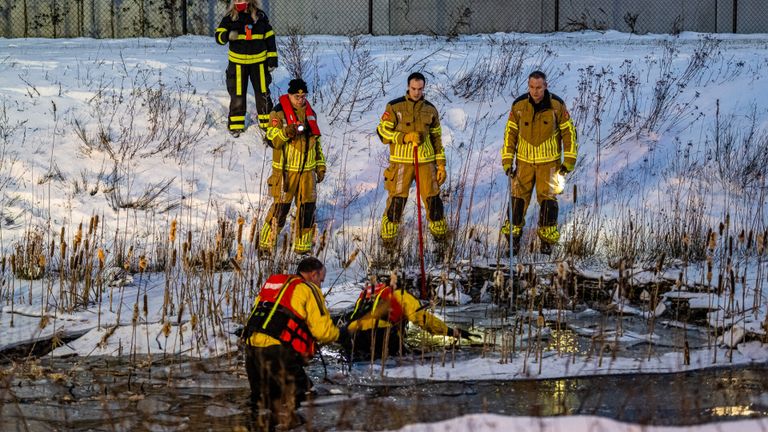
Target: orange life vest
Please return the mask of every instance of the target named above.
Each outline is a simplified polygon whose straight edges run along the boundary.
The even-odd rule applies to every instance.
[[[290,347],[299,354],[308,358],[314,356],[316,347],[316,341],[312,335],[306,323],[291,306],[291,300],[296,287],[304,281],[301,277],[281,274],[270,276],[262,287],[242,336],[247,340],[253,332],[266,334],[278,340],[283,344]]]
[[[395,295],[391,287],[383,283],[378,283],[376,286],[368,285],[361,293],[356,303],[355,308],[350,316],[350,320],[354,320],[359,318],[370,312],[375,310],[381,300],[388,302],[390,306],[389,315],[388,313],[387,321],[393,324],[399,323],[403,318],[403,313],[402,306]]]

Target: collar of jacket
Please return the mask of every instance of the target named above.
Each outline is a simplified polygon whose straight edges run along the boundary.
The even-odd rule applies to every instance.
[[[416,100],[415,101],[410,98],[406,92],[405,98],[406,100],[415,104],[415,103],[422,102],[426,99],[424,97],[423,95],[420,99]]]
[[[551,100],[551,96],[548,90],[546,90],[542,99],[539,103],[535,103],[529,93],[528,100],[534,109],[534,114],[552,108]]]

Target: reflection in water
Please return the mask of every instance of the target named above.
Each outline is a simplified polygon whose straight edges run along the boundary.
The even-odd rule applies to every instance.
[[[579,342],[577,336],[573,331],[568,329],[560,330],[552,329],[549,343],[545,349],[555,351],[561,354],[574,354],[578,353],[582,354],[586,354],[586,350],[580,350]]]
[[[753,410],[750,406],[719,406],[717,407],[713,407],[710,411],[711,415],[719,417],[752,417],[764,415],[764,413],[760,411]]]
[[[323,365],[311,364],[308,371],[317,385],[318,396],[299,410],[307,420],[307,430],[392,430],[411,423],[440,421],[467,414],[484,412],[515,416],[596,415],[634,423],[665,425],[689,425],[731,419],[768,416],[768,399],[763,397],[768,384],[768,367],[752,365],[749,369],[715,369],[675,374],[610,376],[545,380],[433,382],[410,380],[392,380],[360,373],[368,365],[356,365],[352,376],[340,373],[338,362],[327,356],[328,375]],[[57,360],[41,364],[41,373],[31,370],[28,375],[0,376],[0,430],[26,430],[18,426],[35,425],[28,430],[66,429],[71,430],[247,430],[252,412],[246,404],[249,390],[241,365],[219,361],[155,363],[151,368],[132,369],[124,361],[109,359],[87,359],[78,361]],[[57,371],[69,370],[63,378]]]

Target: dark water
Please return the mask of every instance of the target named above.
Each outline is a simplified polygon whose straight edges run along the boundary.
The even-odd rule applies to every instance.
[[[516,416],[551,416],[585,414],[604,416],[624,421],[658,425],[690,425],[716,421],[768,416],[768,366],[758,366],[657,375],[626,375],[546,380],[504,381],[432,382],[408,380],[388,380],[359,373],[356,367],[351,379],[335,360],[326,358],[327,368],[333,383],[323,382],[324,368],[318,361],[309,368],[319,391],[314,402],[301,407],[301,412],[308,421],[305,427],[297,430],[381,430],[398,428],[409,423],[443,420],[470,413],[493,413]],[[105,359],[39,361],[0,376],[0,431],[83,430],[115,431],[126,430],[248,430],[250,412],[245,403],[249,392],[242,365],[234,358],[198,361],[144,363],[141,368],[131,368],[125,360]]]

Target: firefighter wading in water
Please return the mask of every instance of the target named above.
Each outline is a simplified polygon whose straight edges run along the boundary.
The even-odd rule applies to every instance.
[[[385,187],[388,193],[386,209],[382,217],[380,234],[385,246],[390,249],[395,246],[398,230],[411,185],[415,178],[414,145],[418,146],[419,180],[420,194],[426,210],[429,230],[437,242],[437,254],[441,254],[444,249],[448,229],[444,214],[443,203],[439,195],[440,187],[446,180],[446,159],[442,143],[438,110],[432,104],[424,99],[425,76],[417,71],[408,77],[407,95],[389,102],[377,128],[377,133],[383,143],[390,146],[389,166],[383,172]]]
[[[231,98],[230,102],[228,122],[229,132],[237,138],[245,129],[246,101],[249,80],[254,88],[259,125],[262,129],[266,130],[273,105],[269,91],[269,86],[272,80],[271,73],[278,65],[278,60],[274,32],[265,13],[259,7],[259,2],[255,0],[240,1],[234,0],[215,32],[215,41],[222,46],[229,42],[229,62],[226,72],[226,86]]]
[[[408,348],[404,344],[406,326],[411,322],[433,335],[460,337],[465,339],[478,336],[458,327],[450,329],[441,319],[429,312],[427,308],[430,304],[422,305],[418,299],[403,288],[394,288],[383,283],[369,285],[361,293],[352,312],[346,317],[349,336],[345,335],[340,341],[351,361],[377,359],[387,356],[400,356],[408,353]]]
[[[516,256],[519,252],[525,213],[529,204],[534,184],[540,209],[537,234],[541,241],[541,252],[547,254],[551,253],[551,246],[559,241],[560,235],[557,225],[558,215],[558,204],[555,190],[557,173],[564,175],[572,171],[576,162],[578,146],[575,127],[562,99],[548,91],[545,73],[535,70],[529,76],[528,82],[529,92],[515,100],[512,105],[504,136],[504,144],[501,150],[502,164],[506,174],[512,177],[512,226],[507,219],[501,231],[508,239],[511,232],[513,243],[513,252]],[[516,158],[516,170],[512,163]]]
[[[306,99],[307,93],[307,85],[302,79],[294,79],[289,82],[288,94],[281,96],[277,105],[270,115],[270,125],[267,131],[267,137],[273,149],[272,174],[267,180],[270,195],[274,201],[268,212],[266,219],[260,234],[260,253],[269,254],[275,248],[277,236],[285,224],[290,209],[291,203],[295,198],[297,207],[293,243],[294,251],[298,254],[306,254],[310,252],[314,235],[314,217],[316,205],[316,183],[322,182],[325,176],[326,167],[320,141],[320,132],[315,114]]]
[[[321,290],[326,271],[322,262],[312,256],[299,262],[295,275],[282,274],[270,276],[261,289],[242,335],[245,342],[246,366],[251,392],[251,401],[256,418],[259,409],[270,409],[270,430],[277,424],[290,428],[302,422],[295,410],[311,388],[311,382],[303,368],[314,355],[318,345],[337,341],[341,343],[348,339],[346,328],[340,330],[333,324]],[[264,430],[262,421],[259,430]]]

